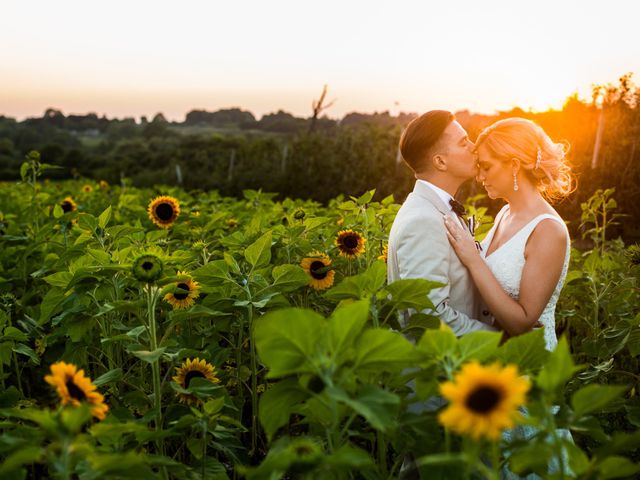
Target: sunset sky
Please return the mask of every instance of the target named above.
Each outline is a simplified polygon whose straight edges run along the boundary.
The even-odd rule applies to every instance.
[[[352,111],[418,112],[438,108],[488,113],[517,106],[539,110],[561,107],[565,98],[575,91],[587,98],[592,84],[614,82],[623,74],[634,71],[640,77],[640,42],[638,32],[640,2],[615,0],[459,1],[289,1],[113,0],[109,2],[4,0],[0,17],[0,113],[20,119],[41,115],[47,107],[60,108],[65,114],[94,112],[112,117],[139,116],[163,112],[167,118],[180,121],[191,108],[213,110],[238,106],[259,116],[282,109],[301,116],[310,115],[312,98],[317,98],[325,82],[329,89],[328,99],[337,101],[326,113],[335,118]]]

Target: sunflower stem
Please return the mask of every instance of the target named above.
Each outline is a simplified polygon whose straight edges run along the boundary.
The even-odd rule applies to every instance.
[[[451,437],[449,429],[445,427],[444,430],[444,441],[445,451],[447,454],[451,452]]]
[[[250,303],[248,306],[247,315],[248,324],[250,339],[249,337],[251,364],[251,396],[252,406],[251,423],[252,427],[251,442],[252,447],[251,450],[255,456],[257,448],[258,409],[257,386],[257,358],[254,339],[253,316],[253,307]]]
[[[19,364],[16,352],[12,350],[11,354],[15,372],[18,389],[24,397],[24,393],[22,387],[20,370],[19,369]],[[9,311],[7,315],[7,323],[8,327],[12,327],[12,322],[11,311]]]
[[[547,412],[548,421],[548,425],[551,430],[553,441],[555,448],[556,453],[557,451],[560,474],[560,479],[563,480],[565,479],[565,466],[563,448],[562,442],[558,434],[555,422],[554,415],[551,408],[546,408]]]
[[[203,444],[202,459],[202,480],[206,480],[206,468],[207,438],[207,429],[208,417],[205,416],[202,420],[203,428],[203,436],[202,440]]]
[[[67,480],[71,478],[69,470],[69,438],[65,433],[62,440],[61,465],[62,467],[61,478]]]
[[[381,431],[377,431],[376,433],[378,456],[378,464],[381,468],[383,473],[386,473],[388,469],[387,462],[387,458],[386,443],[384,435]]]
[[[152,361],[152,370],[154,397],[155,425],[155,429],[159,432],[162,428],[161,403],[161,385],[160,378],[159,359]],[[158,349],[157,340],[156,325],[155,310],[157,299],[157,294],[151,284],[147,284],[147,293],[148,315],[150,339],[150,346],[152,352]],[[160,455],[164,455],[162,440],[157,440],[156,445]]]
[[[500,454],[499,443],[500,442],[496,441],[491,443],[491,463],[493,478],[498,479],[500,478]]]

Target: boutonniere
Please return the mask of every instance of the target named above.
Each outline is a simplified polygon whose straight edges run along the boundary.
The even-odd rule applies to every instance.
[[[467,227],[473,238],[475,238],[475,231],[479,224],[476,219],[475,215],[469,215],[467,219]],[[482,251],[482,248],[479,242],[477,240],[475,241],[478,251]]]

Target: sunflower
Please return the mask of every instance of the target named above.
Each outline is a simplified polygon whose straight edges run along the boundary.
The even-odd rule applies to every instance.
[[[323,290],[332,286],[334,282],[335,271],[329,268],[331,264],[331,259],[326,255],[318,251],[314,251],[301,261],[300,265],[310,277],[309,286],[317,290]]]
[[[101,190],[108,190],[110,186],[109,187],[109,183],[105,180],[100,180],[98,185]]]
[[[632,265],[640,265],[640,245],[635,244],[637,245],[632,245],[628,247],[626,254],[629,260]]]
[[[216,375],[215,367],[204,360],[200,360],[198,357],[194,359],[188,359],[183,363],[181,367],[177,368],[177,375],[173,377],[173,381],[185,389],[189,388],[190,381],[194,378],[204,378],[213,383],[219,383],[220,379]],[[177,395],[179,398],[180,402],[188,404],[198,404],[200,401],[195,395],[186,393],[178,393]]]
[[[321,461],[323,456],[323,452],[320,445],[309,438],[300,437],[295,439],[287,446],[286,450],[290,459],[291,457],[291,462],[287,471],[293,475],[307,473],[314,469]]]
[[[75,365],[66,363],[62,361],[54,364],[50,366],[51,375],[45,375],[45,381],[55,387],[63,405],[71,405],[75,407],[79,406],[82,402],[86,402],[90,405],[92,415],[100,420],[104,419],[109,409],[108,405],[105,404],[103,395],[96,391],[96,386],[92,383],[91,378],[85,377],[83,369],[78,370]]]
[[[135,278],[142,282],[148,282],[150,283],[158,279],[162,274],[163,268],[163,264],[161,260],[158,256],[151,254],[143,254],[136,258],[133,264],[132,271]]]
[[[388,261],[388,244],[385,244],[382,251],[381,255],[377,257],[377,259],[385,262],[386,264]]]
[[[526,394],[530,387],[528,380],[518,374],[517,366],[511,365],[502,368],[499,364],[484,366],[476,362],[469,362],[456,374],[454,382],[447,382],[440,385],[440,391],[444,397],[450,401],[449,406],[439,414],[439,420],[441,424],[459,434],[467,434],[477,440],[483,437],[496,442],[504,429],[511,428],[519,417],[518,407],[526,402]]]
[[[189,276],[187,280],[178,281],[175,285],[175,290],[166,294],[163,299],[171,304],[174,309],[185,309],[190,307],[195,303],[195,299],[198,298],[200,288],[199,283],[193,280],[189,275],[190,273],[178,271],[177,276]]]
[[[82,187],[82,191],[85,193],[89,193],[93,192],[93,188],[90,184],[86,184]]]
[[[193,241],[192,248],[195,250],[201,251],[207,248],[207,244],[205,241],[201,240],[196,240],[194,243]]]
[[[72,198],[72,197],[68,196],[60,203],[60,206],[65,214],[66,213],[72,212],[77,210],[77,205]]]
[[[160,196],[151,201],[148,207],[148,213],[149,217],[154,224],[161,228],[169,228],[177,219],[180,213],[180,206],[178,200],[170,196]]]
[[[225,220],[226,225],[230,228],[234,228],[238,226],[239,223],[237,219],[233,218],[228,218],[230,219]]]
[[[305,210],[301,208],[298,208],[294,213],[294,218],[297,220],[302,220],[305,218],[306,214]]]
[[[351,259],[355,258],[361,255],[365,250],[366,239],[359,233],[350,229],[340,231],[335,239],[335,243],[339,250],[341,256]]]

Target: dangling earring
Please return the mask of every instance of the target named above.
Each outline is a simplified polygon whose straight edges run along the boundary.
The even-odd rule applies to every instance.
[[[514,181],[513,185],[513,189],[514,191],[518,191],[519,189],[517,181],[516,171],[515,173],[514,171],[513,176],[513,181]]]

